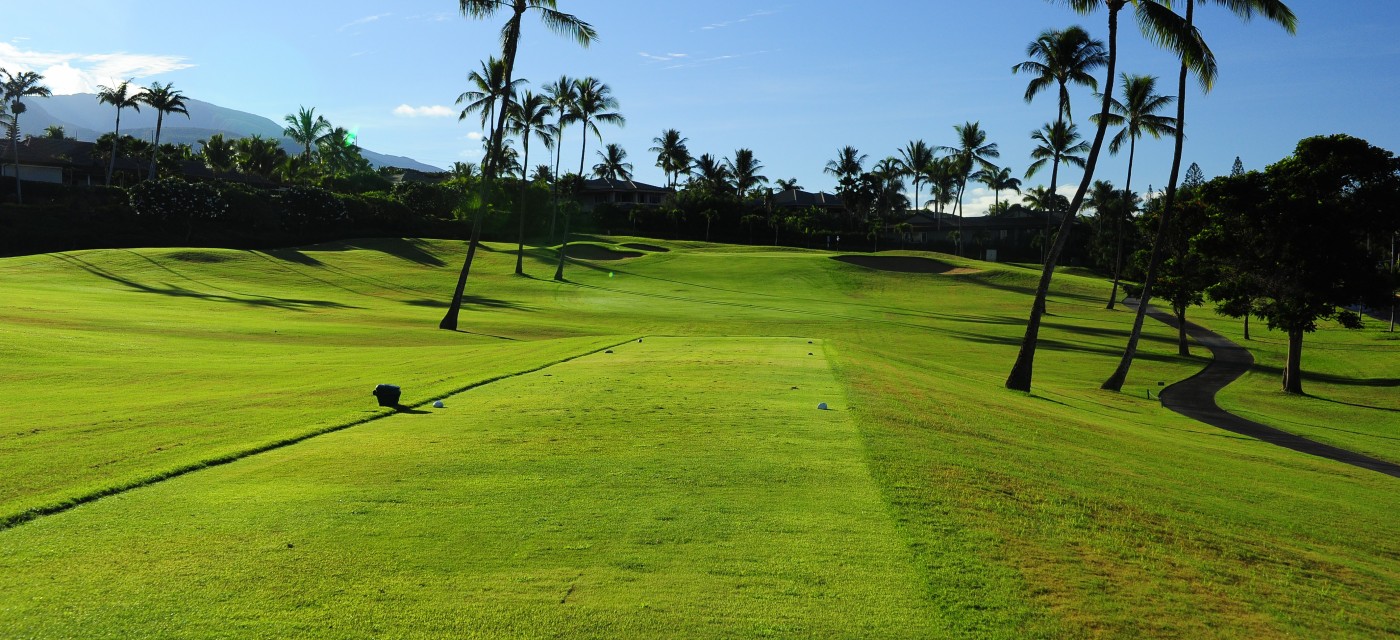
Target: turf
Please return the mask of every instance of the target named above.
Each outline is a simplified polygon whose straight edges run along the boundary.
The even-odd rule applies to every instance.
[[[36,488],[9,502],[23,507],[171,468],[161,454],[134,446],[111,458],[129,462],[124,472],[43,473],[98,440],[97,450],[189,423],[182,449],[195,460],[362,418],[362,424],[106,498],[0,531],[0,635],[207,635],[213,625],[233,636],[439,635],[749,637],[1381,636],[1400,633],[1400,505],[1392,478],[1222,433],[1163,410],[1149,395],[1200,368],[1205,356],[1177,357],[1173,331],[1150,324],[1124,394],[1096,390],[1116,359],[1132,314],[1102,309],[1106,283],[1071,273],[1056,278],[1032,395],[1002,389],[1038,271],[903,251],[897,266],[841,262],[827,252],[594,237],[596,246],[642,255],[569,265],[566,284],[552,282],[553,253],[539,248],[527,257],[527,278],[512,276],[513,255],[489,244],[473,271],[461,334],[433,329],[460,259],[460,242],[369,241],[268,253],[158,250],[32,256],[0,263],[0,283],[17,304],[0,310],[0,352],[28,358],[5,372],[8,389],[44,401],[0,432],[0,470]],[[1330,370],[1360,420],[1385,436],[1387,377]],[[1382,335],[1323,331],[1308,346],[1363,344],[1349,358],[1360,371],[1387,371],[1394,343]],[[388,417],[369,403],[374,382],[400,382],[418,408]],[[1265,408],[1276,420],[1299,421],[1330,402],[1318,396]],[[101,380],[112,414],[147,424],[125,433],[104,422],[87,380]],[[47,424],[61,407],[71,427],[42,447],[16,445]],[[180,395],[182,404],[132,400],[151,384]],[[444,395],[446,410],[420,404]],[[257,391],[294,390],[271,400]]]

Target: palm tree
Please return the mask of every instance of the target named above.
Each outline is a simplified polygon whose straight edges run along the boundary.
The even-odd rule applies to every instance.
[[[957,160],[955,169],[958,180],[958,190],[954,205],[959,215],[959,231],[961,232],[963,209],[962,202],[967,182],[970,178],[975,166],[983,169],[995,166],[989,160],[993,158],[999,158],[997,143],[987,143],[987,133],[980,128],[980,122],[967,122],[962,125],[953,125],[960,143],[955,147],[940,147],[941,150],[952,153]],[[962,238],[959,232],[957,240],[957,253],[961,256]]]
[[[1125,73],[1119,77],[1124,93],[1124,101],[1111,98],[1109,102],[1114,113],[1109,115],[1109,126],[1124,126],[1111,140],[1109,148],[1111,154],[1118,154],[1126,140],[1129,146],[1129,154],[1127,176],[1123,193],[1125,198],[1123,214],[1115,218],[1115,229],[1116,247],[1113,274],[1113,285],[1107,305],[1107,309],[1114,309],[1121,274],[1122,260],[1122,223],[1124,218],[1130,216],[1132,209],[1129,202],[1135,155],[1136,140],[1147,134],[1155,138],[1176,133],[1175,118],[1156,115],[1157,111],[1164,108],[1175,99],[1170,96],[1162,96],[1155,93],[1156,77],[1143,75],[1129,75]]]
[[[271,179],[287,155],[285,151],[277,140],[265,138],[256,134],[237,140],[234,144],[237,151],[236,162],[239,171],[266,179]]]
[[[1021,180],[1012,176],[1011,168],[1007,167],[988,167],[973,175],[975,179],[994,191],[994,209],[1000,204],[999,195],[1001,190],[1013,190],[1020,194]]]
[[[556,82],[544,85],[543,89],[557,118],[555,129],[557,140],[555,145],[553,179],[551,186],[552,204],[552,211],[549,234],[551,243],[555,236],[556,224],[558,213],[558,183],[564,136],[563,132],[566,125],[571,122],[570,115],[575,109],[574,105],[578,100],[577,81],[566,76],[561,76]]]
[[[150,87],[146,88],[140,96],[141,101],[157,111],[157,122],[153,144],[154,148],[150,165],[149,176],[153,178],[157,177],[157,163],[160,152],[160,136],[163,124],[163,116],[167,113],[180,113],[189,117],[185,102],[185,96],[178,90],[173,89],[173,83],[162,85],[158,82],[154,82]]]
[[[120,137],[120,121],[121,111],[125,108],[131,108],[139,112],[141,102],[139,89],[135,92],[130,91],[130,80],[126,80],[113,88],[100,85],[97,96],[99,103],[113,105],[117,109],[114,129],[113,146],[106,175],[106,185],[110,187],[118,152],[117,144]]]
[[[236,167],[237,151],[235,143],[226,139],[221,133],[211,134],[208,140],[200,140],[201,148],[200,155],[206,167],[217,173],[231,172]]]
[[[900,156],[899,160],[904,176],[912,178],[915,193],[914,202],[915,209],[919,209],[919,202],[920,186],[929,166],[934,160],[933,150],[922,139],[908,142],[904,148],[900,149]]]
[[[653,139],[654,146],[648,150],[657,154],[656,166],[662,169],[667,178],[669,187],[674,188],[681,172],[688,168],[691,162],[691,158],[686,144],[688,139],[681,136],[680,132],[675,129],[667,129],[659,136]]]
[[[574,38],[580,45],[586,47],[597,38],[597,33],[589,24],[572,15],[557,11],[555,0],[459,0],[459,7],[464,16],[476,19],[491,18],[501,7],[508,7],[512,14],[502,31],[504,71],[502,87],[511,87],[523,16],[530,9],[537,10],[546,26],[558,33]],[[465,286],[480,236],[481,224],[489,203],[490,187],[497,174],[493,161],[502,143],[502,132],[510,95],[508,91],[502,96],[507,104],[501,104],[495,125],[492,129],[482,176],[480,207],[473,221],[473,228],[468,250],[449,308],[439,325],[443,329],[456,331]]]
[[[52,95],[50,89],[40,84],[44,77],[36,72],[26,71],[14,74],[0,68],[0,75],[3,75],[4,81],[0,86],[3,90],[3,101],[9,104],[10,114],[8,126],[15,162],[15,174],[17,202],[22,204],[22,196],[18,147],[19,123],[19,116],[26,111],[26,106],[21,99],[28,96],[45,97]]]
[[[511,101],[509,107],[512,111],[508,114],[511,131],[520,135],[523,143],[523,154],[522,167],[527,167],[529,160],[529,143],[532,136],[539,138],[548,147],[553,144],[552,128],[547,123],[547,117],[553,113],[546,97],[527,90],[515,100]],[[523,275],[523,242],[525,226],[525,208],[527,181],[522,179],[520,183],[518,222],[518,241],[516,275]]]
[[[627,153],[621,146],[615,143],[606,144],[605,150],[596,152],[601,162],[593,166],[593,175],[598,178],[610,180],[631,180],[633,165],[626,161]]]
[[[781,191],[798,190],[802,189],[796,178],[791,178],[789,179],[778,179],[774,181]]]
[[[284,121],[288,126],[283,130],[283,135],[304,146],[302,157],[303,161],[309,161],[311,156],[311,148],[320,138],[333,129],[331,123],[322,116],[316,116],[314,107],[310,109],[299,107],[298,113],[284,116]]]
[[[1065,0],[1073,10],[1085,14],[1094,12],[1101,6],[1108,10],[1108,54],[1105,73],[1107,90],[1102,97],[1099,121],[1080,184],[1062,219],[1060,229],[1045,260],[1023,339],[1016,359],[1005,383],[1006,388],[1028,392],[1031,386],[1038,335],[1049,287],[1059,255],[1067,241],[1074,217],[1081,206],[1091,183],[1107,128],[1107,116],[1110,112],[1113,78],[1116,70],[1118,23],[1119,13],[1131,0]],[[1183,26],[1170,11],[1155,0],[1132,1],[1138,22],[1143,25],[1154,25],[1160,41],[1177,50],[1186,50],[1190,48]]]
[[[1062,30],[1045,30],[1026,48],[1026,55],[1033,59],[1012,66],[1013,73],[1029,73],[1034,75],[1027,87],[1024,98],[1027,103],[1032,102],[1034,96],[1053,85],[1058,86],[1058,112],[1057,121],[1072,121],[1068,84],[1078,84],[1097,90],[1097,81],[1092,75],[1093,71],[1107,64],[1107,55],[1102,42],[1094,39],[1083,28],[1076,25]]]
[[[1031,138],[1039,144],[1032,150],[1031,156],[1034,161],[1029,165],[1024,177],[1029,179],[1049,161],[1052,165],[1050,188],[1053,193],[1057,190],[1058,168],[1063,163],[1083,169],[1085,162],[1082,153],[1088,151],[1089,145],[1081,140],[1077,132],[1077,126],[1059,121],[1053,123],[1048,123],[1038,130],[1031,132]],[[1051,220],[1055,211],[1051,210],[1050,215],[1046,215],[1046,239],[1050,238]]]
[[[840,181],[856,179],[863,171],[863,165],[868,155],[859,153],[857,149],[851,146],[845,146],[838,150],[837,158],[828,162],[825,167],[824,172],[834,176]]]
[[[736,194],[741,202],[751,190],[768,181],[767,177],[756,173],[764,168],[762,163],[756,160],[752,150],[745,148],[737,149],[732,160],[726,158],[725,163],[733,180]]]
[[[579,122],[583,129],[579,174],[583,175],[587,139],[590,131],[601,141],[601,132],[597,126],[598,122],[620,126],[624,126],[626,121],[622,115],[613,111],[619,108],[619,103],[611,94],[611,89],[605,84],[593,77],[585,77],[577,82],[578,99],[574,103],[570,120]]]
[[[454,104],[465,105],[459,114],[459,122],[466,119],[471,114],[478,113],[482,127],[487,130],[487,146],[491,145],[492,133],[498,104],[505,108],[507,96],[513,96],[517,87],[526,83],[525,79],[518,79],[507,82],[505,78],[505,62],[494,57],[490,57],[481,63],[481,69],[468,74],[468,84],[474,88],[460,94]]]
[[[1194,8],[1199,0],[1185,0],[1185,14],[1179,26],[1167,23],[1165,17],[1151,24],[1153,37],[1172,46],[1181,61],[1179,74],[1174,155],[1163,207],[1132,329],[1125,350],[1115,371],[1100,387],[1106,390],[1120,391],[1134,358],[1151,293],[1162,259],[1162,252],[1175,199],[1184,143],[1186,88],[1189,72],[1194,71],[1204,91],[1212,89],[1217,69],[1214,57],[1194,23]],[[1280,0],[1208,0],[1226,8],[1242,19],[1249,20],[1257,13],[1278,24],[1291,34],[1296,33],[1296,15]],[[1106,108],[1102,127],[1108,123]],[[1167,10],[1171,18],[1181,18]]]
[[[706,185],[716,193],[726,193],[730,191],[732,175],[727,164],[710,154],[703,154],[694,161],[694,173],[698,174],[698,181],[702,184]],[[693,175],[691,180],[697,180]]]

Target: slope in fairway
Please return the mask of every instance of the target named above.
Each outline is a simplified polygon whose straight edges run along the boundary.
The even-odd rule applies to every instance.
[[[828,637],[925,637],[934,618],[920,577],[866,467],[860,438],[820,344],[794,338],[651,338],[452,396],[445,409],[405,413],[84,506],[0,533],[0,637],[104,635],[127,637],[231,635],[357,637],[386,633],[399,637],[547,636],[648,637],[753,637],[771,634]]]

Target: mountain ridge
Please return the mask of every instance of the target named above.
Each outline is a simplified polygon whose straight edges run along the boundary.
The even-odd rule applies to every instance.
[[[161,141],[194,145],[214,134],[235,138],[256,135],[279,140],[289,153],[300,153],[300,147],[282,134],[284,128],[269,118],[186,97],[189,119],[180,114],[167,114],[161,129]],[[27,109],[20,119],[21,134],[41,135],[48,126],[62,126],[67,136],[90,142],[111,131],[115,124],[116,113],[113,107],[98,102],[96,95],[88,93],[29,98],[23,100]],[[122,111],[121,133],[151,140],[156,123],[156,112],[147,108],[140,111],[126,109]],[[407,157],[379,153],[361,147],[361,154],[375,167],[389,166],[428,172],[440,172],[445,170]]]

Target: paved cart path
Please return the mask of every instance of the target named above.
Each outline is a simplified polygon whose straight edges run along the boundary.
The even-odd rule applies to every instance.
[[[1198,374],[1164,389],[1160,397],[1163,406],[1180,414],[1218,428],[1255,438],[1271,444],[1386,474],[1400,478],[1400,465],[1322,443],[1249,420],[1223,410],[1215,402],[1216,393],[1247,372],[1253,364],[1253,358],[1248,350],[1220,335],[1188,321],[1187,334],[1212,351],[1213,360]],[[1147,315],[1174,328],[1178,326],[1175,316],[1149,305]]]

